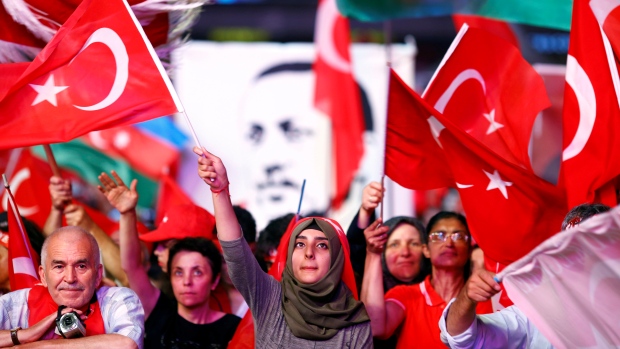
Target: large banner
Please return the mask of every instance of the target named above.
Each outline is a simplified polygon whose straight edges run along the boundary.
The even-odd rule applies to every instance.
[[[360,206],[363,187],[372,180],[379,181],[383,170],[383,163],[388,75],[385,46],[372,44],[357,44],[352,46],[352,56],[354,75],[362,93],[365,123],[365,152],[361,166],[344,205],[338,212],[330,212],[329,204],[332,180],[331,124],[328,118],[315,109],[313,104],[315,80],[312,63],[316,55],[313,44],[235,43],[191,42],[176,51],[173,60],[175,66],[174,83],[187,113],[202,145],[223,159],[229,173],[233,203],[245,206],[255,216],[259,230],[270,220],[287,213],[297,211],[302,184],[307,179],[300,214],[325,213],[347,226]],[[211,200],[207,187],[197,178],[195,156],[187,150],[178,181],[198,204],[210,210]],[[387,190],[385,218],[399,214],[412,215],[412,194],[393,183],[386,183]],[[413,44],[392,45],[393,68],[413,86],[415,49]],[[189,133],[184,117],[177,115],[176,122]]]

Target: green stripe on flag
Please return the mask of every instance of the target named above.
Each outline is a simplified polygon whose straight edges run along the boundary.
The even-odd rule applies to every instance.
[[[572,0],[509,0],[486,0],[479,10],[475,13],[481,16],[493,18],[511,22],[568,31],[570,30],[572,7]]]
[[[56,161],[60,167],[68,169],[74,172],[86,181],[94,185],[99,185],[98,176],[103,172],[110,173],[110,170],[115,170],[128,186],[133,178],[138,180],[137,190],[139,195],[138,207],[147,208],[153,208],[158,188],[156,181],[136,171],[126,162],[118,158],[111,157],[101,152],[78,140],[73,140],[65,143],[52,144],[51,147]],[[42,146],[31,147],[33,153],[42,159],[46,159],[44,150]]]
[[[477,15],[517,23],[569,31],[570,27],[572,7],[572,0],[438,0],[433,1],[409,0],[337,0],[338,9],[342,15],[362,21],[382,21],[400,18],[408,18],[450,15],[457,13]]]

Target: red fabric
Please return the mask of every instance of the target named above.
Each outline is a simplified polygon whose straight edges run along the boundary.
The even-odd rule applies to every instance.
[[[443,151],[434,139],[432,134],[426,131],[429,127],[428,121],[421,118],[410,117],[411,111],[417,109],[415,101],[401,85],[400,80],[391,79],[389,85],[387,126],[385,154],[385,174],[403,187],[416,190],[426,190],[454,186],[454,179]]]
[[[163,171],[172,167],[178,161],[180,154],[178,150],[173,146],[160,141],[132,126],[123,126],[114,128],[91,132],[81,138],[88,144],[106,154],[113,157],[120,157],[124,159],[134,168],[138,171],[148,176],[156,178],[162,175]],[[156,153],[158,156],[151,156]]]
[[[573,5],[573,14],[568,55],[563,117],[563,161],[561,167],[561,178],[566,188],[569,208],[585,202],[593,202],[597,191],[620,174],[620,137],[616,137],[620,130],[620,110],[612,75],[618,76],[618,70],[611,50],[606,54],[599,25],[589,5],[589,0],[574,0]],[[617,10],[611,12],[604,23],[608,30],[613,29],[619,15]],[[618,32],[609,33],[610,42],[618,44]],[[614,197],[602,203],[612,206],[617,204]]]
[[[36,223],[39,227],[43,227],[51,209],[51,199],[49,193],[49,179],[52,175],[51,169],[48,163],[32,155],[29,149],[22,149],[19,159],[13,171],[9,176],[9,183],[14,194],[20,214]],[[113,221],[104,214],[86,205],[76,202],[83,207],[92,220],[104,230],[109,236],[118,230],[118,223]],[[61,170],[61,175],[65,178],[73,180],[77,180],[76,176],[69,172]],[[8,195],[5,191],[2,198],[3,202],[3,208],[7,210]],[[143,226],[140,222],[139,226]]]
[[[313,67],[316,75],[315,100],[315,107],[331,119],[332,125],[332,165],[335,170],[335,191],[332,198],[332,208],[337,209],[341,206],[348,192],[351,183],[359,167],[364,151],[363,139],[364,125],[364,119],[359,90],[352,74],[352,66],[349,52],[350,40],[349,24],[348,19],[340,15],[336,6],[336,0],[319,0],[315,30],[315,45],[317,49],[317,57]]]
[[[404,319],[398,330],[398,337],[397,348],[405,348],[409,349],[422,348],[446,348],[440,339],[440,330],[438,324],[440,318],[447,304],[436,292],[433,288],[430,282],[430,276],[427,276],[423,283],[412,285],[403,285],[397,286],[388,291],[384,297],[387,302],[393,302],[402,306],[405,313]],[[479,304],[476,309],[476,313],[483,314],[491,312],[487,301]]]
[[[32,47],[37,47],[41,48],[45,46],[45,42],[35,36],[24,26],[16,22],[6,10],[4,6],[0,2],[0,41],[3,41],[7,43],[12,43]]]
[[[172,206],[179,205],[188,205],[193,204],[192,200],[178,184],[175,180],[168,175],[160,175],[160,185],[157,200],[155,220],[156,224],[158,227],[165,214]],[[214,217],[212,221],[215,221]]]
[[[32,156],[29,149],[22,149],[15,167],[11,172],[7,172],[7,176],[19,210],[21,215],[31,220],[40,227],[43,227],[51,209],[51,199],[49,193],[49,179],[52,174],[50,167],[47,163],[37,158]],[[3,208],[7,211],[8,193],[5,191],[3,195]]]
[[[90,131],[135,123],[174,113],[182,109],[176,105],[175,92],[169,89],[167,76],[156,64],[147,44],[122,0],[98,1],[84,0],[54,37],[29,66],[25,72],[0,103],[0,115],[15,115],[5,120],[0,126],[0,131],[3,135],[0,144],[0,148],[7,148],[46,143],[62,142],[84,134]]]
[[[57,29],[59,25],[64,24],[80,4],[83,0],[59,0],[55,1],[37,0],[26,0],[26,2],[33,13],[37,13],[41,23],[53,29]],[[167,12],[163,12],[154,16],[147,24],[143,26],[145,33],[155,48],[167,42],[168,26],[169,28]],[[145,0],[128,0],[129,5],[134,5],[142,2]],[[30,33],[20,31],[18,35],[26,36]]]
[[[29,291],[28,300],[29,317],[28,320],[29,326],[32,326],[40,321],[45,317],[53,313],[57,313],[58,306],[52,298],[47,288],[43,286],[35,286]],[[90,313],[84,323],[86,331],[86,336],[106,334],[103,320],[101,313],[99,302],[98,301],[90,305]]]
[[[390,94],[409,95],[409,113],[388,114],[389,123],[395,118],[417,118],[420,124],[431,118],[435,119],[436,129],[440,130],[437,139],[441,144],[449,165],[449,171],[454,176],[471,232],[473,236],[486,255],[498,262],[507,264],[520,258],[551,235],[558,231],[566,211],[566,203],[561,190],[524,169],[508,162],[472,137],[435,110],[424,101],[393,72],[391,73]],[[429,145],[420,145],[431,149],[437,145],[432,139],[430,126],[416,130],[416,138],[424,132]],[[426,171],[426,168],[417,168],[418,172]]]
[[[424,93],[423,98],[446,118],[497,153],[514,164],[531,170],[529,155],[529,146],[533,124],[538,114],[550,105],[543,79],[521,55],[518,49],[505,40],[482,29],[469,28],[461,30],[457,45],[440,68]]]
[[[498,311],[504,308],[506,308],[514,304],[508,295],[506,291],[503,283],[500,283],[501,291],[492,297],[491,300],[493,311]],[[496,274],[500,272],[505,269],[506,265],[498,263],[494,261],[487,256],[484,256],[484,265],[485,269]]]
[[[0,64],[0,76],[2,76],[2,79],[0,79],[0,101],[9,91],[12,87],[18,80],[23,73],[25,72],[29,65],[29,63],[13,63],[9,64]]]
[[[509,23],[499,20],[473,15],[457,14],[453,14],[452,17],[454,25],[457,31],[461,29],[462,25],[466,23],[471,27],[482,29],[499,37],[509,42],[513,45],[518,48],[520,47],[518,38],[512,29]]]
[[[10,247],[8,253],[9,282],[12,291],[32,287],[39,282],[38,271],[39,261],[39,257],[32,247],[29,240],[27,233],[20,216],[10,189],[6,190],[9,199],[7,216],[8,220],[9,240]]]
[[[230,300],[227,292],[220,281],[215,289],[211,293],[209,302],[210,308],[219,311],[229,314],[232,314],[232,308],[231,310]]]

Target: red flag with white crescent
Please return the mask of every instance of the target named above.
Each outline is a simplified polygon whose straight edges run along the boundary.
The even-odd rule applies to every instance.
[[[529,155],[530,138],[534,121],[539,113],[550,105],[543,79],[521,55],[520,50],[507,41],[483,29],[472,28],[464,24],[423,95],[424,99],[459,127],[486,145],[502,157],[516,165],[531,170]]]
[[[486,256],[502,264],[507,264],[521,257],[558,230],[566,211],[565,199],[561,190],[536,176],[531,172],[505,160],[432,107],[412,90],[392,71],[391,73],[390,94],[399,87],[401,93],[407,93],[411,101],[410,113],[399,117],[417,118],[427,123],[426,127],[414,131],[418,133],[426,133],[429,146],[433,145],[432,137],[440,144],[459,192],[471,232]],[[426,168],[419,168],[418,171],[424,172]]]
[[[332,126],[332,165],[335,170],[333,177],[335,182],[334,191],[332,195],[332,208],[338,209],[347,195],[351,183],[359,167],[364,151],[363,139],[364,121],[360,93],[353,76],[351,60],[349,51],[350,41],[349,20],[340,15],[336,6],[336,0],[320,0],[317,12],[317,17],[315,27],[315,44],[317,51],[317,57],[313,67],[316,77],[315,97],[314,102],[316,108],[330,118]]]
[[[610,42],[618,42],[618,33],[612,32],[608,40],[600,25],[612,30],[619,15],[616,9],[618,1],[575,0],[573,4],[573,17],[571,27],[567,64],[563,117],[563,147],[561,171],[561,179],[566,188],[569,208],[585,202],[600,201],[614,207],[617,203],[613,182],[620,172],[620,138],[616,136],[620,131],[620,108],[618,102],[620,87],[618,69]]]
[[[84,0],[26,70],[0,103],[0,130],[4,135],[0,141],[0,148],[8,148],[66,141],[91,131],[140,122],[164,115],[170,115],[182,110],[179,100],[159,60],[127,3],[121,0],[100,1]]]
[[[19,289],[30,288],[39,282],[38,272],[39,260],[39,256],[34,250],[31,245],[25,228],[20,216],[14,199],[9,188],[5,188],[8,195],[8,210],[7,214],[9,233],[9,279],[11,290],[14,291]]]

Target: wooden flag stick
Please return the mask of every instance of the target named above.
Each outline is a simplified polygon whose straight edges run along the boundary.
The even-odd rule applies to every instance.
[[[53,153],[49,144],[44,144],[43,146],[45,151],[48,162],[51,168],[52,172],[54,176],[61,177],[61,174]]]

